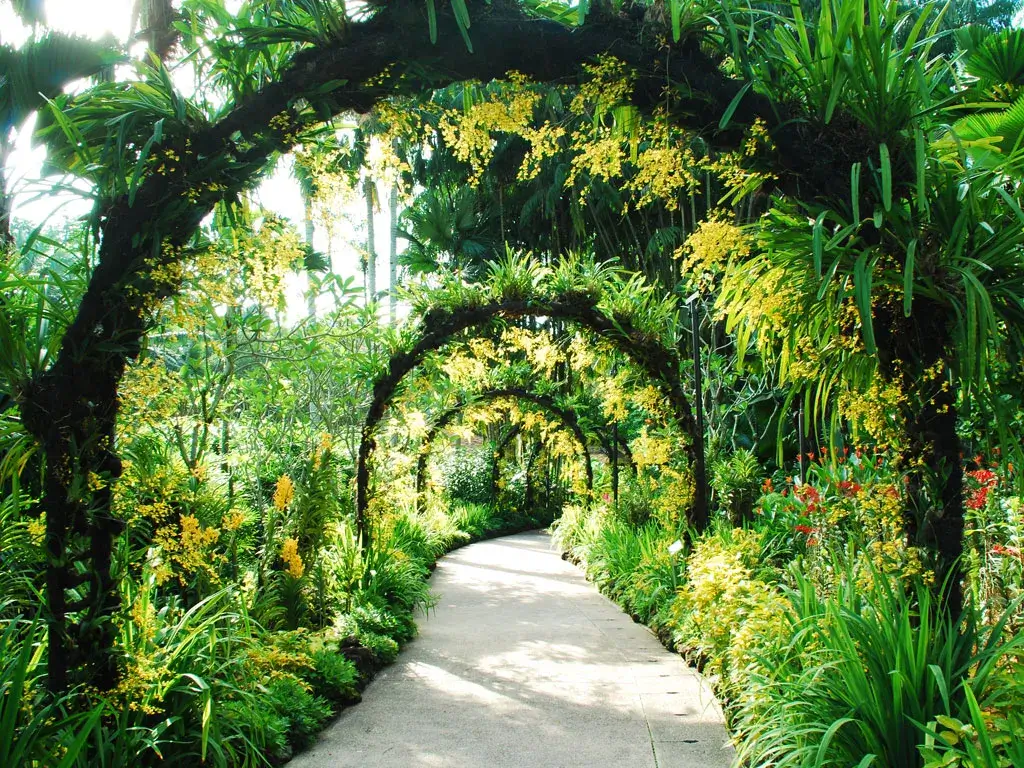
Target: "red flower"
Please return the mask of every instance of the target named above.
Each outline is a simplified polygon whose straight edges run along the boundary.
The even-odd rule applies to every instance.
[[[762,493],[771,493],[774,489],[773,484],[771,478],[766,478],[762,485]]]
[[[998,478],[995,473],[990,470],[983,469],[967,472],[968,476],[972,477],[983,486],[990,487],[994,485],[998,482]]]
[[[986,504],[989,491],[989,487],[982,487],[975,490],[966,501],[965,505],[968,509],[979,510],[983,508]]]
[[[838,485],[840,491],[847,497],[853,497],[861,490],[861,486],[858,483],[847,480],[841,480]]]
[[[817,533],[818,529],[807,525],[799,524],[794,526],[793,530],[799,533],[802,533],[809,536]]]
[[[1024,553],[1019,548],[1006,546],[999,544],[995,544],[991,550],[991,554],[999,556],[1008,556],[1020,559],[1024,562]]]

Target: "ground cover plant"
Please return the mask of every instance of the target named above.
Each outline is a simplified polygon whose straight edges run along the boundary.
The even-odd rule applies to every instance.
[[[711,676],[727,706],[741,765],[1020,766],[1024,541],[1021,466],[1024,39],[1014,2],[847,0],[783,4],[669,0],[392,0],[388,2],[147,0],[134,5],[131,40],[90,41],[59,32],[46,4],[0,0],[0,573],[0,763],[16,765],[278,764],[305,745],[415,633],[415,615],[433,605],[426,578],[441,554],[471,539],[555,523],[555,539],[601,588]],[[357,230],[360,279],[342,272],[318,234],[337,235],[355,200],[367,210]],[[301,221],[271,209],[258,184],[276,169],[288,168],[301,201]],[[89,200],[82,218],[27,219],[29,196],[59,207],[69,193]],[[39,180],[16,180],[17,148],[31,138],[46,154]],[[388,197],[388,287],[378,288],[377,218]]]

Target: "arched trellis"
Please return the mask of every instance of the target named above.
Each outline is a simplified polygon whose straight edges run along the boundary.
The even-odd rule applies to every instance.
[[[588,493],[593,491],[593,475],[592,460],[585,435],[580,426],[576,415],[572,410],[560,407],[552,397],[538,394],[520,388],[503,388],[484,391],[464,401],[460,401],[443,411],[424,437],[418,453],[416,476],[417,507],[423,504],[425,490],[427,462],[434,441],[441,431],[445,428],[467,408],[501,399],[512,399],[529,402],[554,416],[572,433],[582,452],[586,468]]]
[[[629,318],[610,318],[598,306],[593,296],[575,291],[551,298],[540,297],[493,300],[484,304],[451,310],[436,307],[423,316],[417,343],[410,349],[392,354],[386,373],[375,381],[372,400],[365,419],[357,461],[356,522],[365,542],[370,543],[370,533],[366,518],[369,488],[369,463],[376,446],[375,431],[404,377],[422,362],[427,354],[440,348],[453,336],[465,330],[481,326],[496,318],[557,318],[577,323],[601,336],[642,368],[661,388],[669,400],[680,427],[688,436],[687,455],[696,478],[704,476],[704,456],[696,448],[696,424],[690,404],[683,391],[679,375],[680,365],[678,352],[635,326]],[[707,492],[702,482],[694,482],[694,502],[689,515],[689,522],[698,532],[705,527],[708,519]]]

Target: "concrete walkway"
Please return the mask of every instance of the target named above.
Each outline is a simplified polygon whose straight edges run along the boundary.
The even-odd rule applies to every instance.
[[[472,545],[447,556],[439,564],[430,586],[441,596],[437,610],[420,622],[421,634],[367,689],[362,703],[345,711],[315,746],[289,763],[290,768],[378,767],[515,768],[728,768],[733,755],[717,704],[700,676],[662,646],[645,627],[638,625],[588,583],[577,568],[561,560],[545,534],[528,533]]]

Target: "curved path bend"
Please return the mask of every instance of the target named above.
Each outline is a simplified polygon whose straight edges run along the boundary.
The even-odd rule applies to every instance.
[[[290,768],[618,768],[728,768],[732,759],[721,711],[704,680],[678,657],[666,651],[648,629],[637,624],[587,582],[578,568],[561,560],[545,534],[526,533],[471,545],[442,558],[430,584],[441,599],[435,611],[420,621],[420,636],[369,685],[362,703],[345,711],[313,748],[292,760]]]

